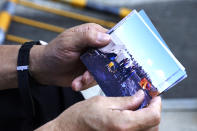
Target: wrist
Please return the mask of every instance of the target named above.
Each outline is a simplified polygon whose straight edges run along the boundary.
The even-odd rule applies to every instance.
[[[46,84],[44,77],[45,78],[44,76],[47,76],[44,70],[44,51],[46,46],[40,45],[34,45],[31,50],[30,52],[29,65],[29,72],[32,77],[38,82],[41,84]]]

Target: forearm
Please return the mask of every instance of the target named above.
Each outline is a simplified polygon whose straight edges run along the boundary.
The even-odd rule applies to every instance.
[[[1,45],[0,48],[0,90],[12,88],[16,88],[17,86],[17,70],[16,72],[17,62],[18,53],[20,46],[21,45]]]
[[[18,53],[21,46],[19,45],[1,45],[0,48],[0,90],[8,89],[13,88],[17,88],[17,82],[18,80],[17,75],[17,71],[16,69],[17,67]],[[35,46],[31,49],[30,53],[29,64],[30,64],[29,67],[31,71],[29,71],[33,74],[36,74],[41,73],[41,69],[40,68],[42,56],[42,52],[44,48],[44,46]],[[33,75],[34,78],[37,78],[35,77],[37,76]]]

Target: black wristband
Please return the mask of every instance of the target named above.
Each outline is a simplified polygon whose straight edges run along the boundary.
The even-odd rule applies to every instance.
[[[18,55],[17,68],[18,82],[18,86],[23,104],[25,111],[26,114],[31,118],[33,118],[35,114],[35,111],[34,104],[33,100],[29,83],[30,79],[29,70],[29,57],[31,48],[35,45],[40,45],[40,42],[38,41],[34,41],[30,42],[27,42],[22,45],[19,51]]]

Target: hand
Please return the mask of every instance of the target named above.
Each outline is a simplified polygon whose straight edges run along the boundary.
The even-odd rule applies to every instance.
[[[72,86],[73,89],[77,91],[84,89],[90,86],[95,82],[93,78],[83,65],[80,60],[80,55],[89,47],[101,47],[107,45],[110,41],[110,36],[106,32],[107,30],[99,25],[95,24],[86,24],[74,27],[65,31],[56,38],[50,42],[48,46],[38,46],[33,48],[30,53],[30,69],[31,73],[36,80],[42,84],[51,85],[55,85],[64,87],[67,86]]]
[[[160,121],[161,105],[161,98],[157,97],[153,98],[149,106],[140,110],[136,110],[141,103],[144,99],[144,94],[142,90],[137,92],[134,96],[128,97],[108,97],[98,96],[78,103],[72,106],[66,110],[58,117],[49,124],[50,126],[46,125],[39,129],[48,129],[49,127],[53,127],[52,131],[56,129],[58,130],[77,131],[90,131],[94,130],[101,131],[145,131],[158,129],[158,125]]]

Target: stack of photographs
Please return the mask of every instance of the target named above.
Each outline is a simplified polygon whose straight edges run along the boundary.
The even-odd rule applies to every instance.
[[[82,61],[86,66],[89,71],[94,77],[106,96],[131,96],[135,94],[139,89],[143,89],[145,93],[145,99],[140,108],[142,108],[148,105],[152,97],[159,95],[163,92],[166,91],[182,80],[187,77],[185,69],[172,53],[165,42],[160,35],[143,9],[138,13],[135,9],[131,13],[110,30],[108,32],[111,36],[111,42],[106,46],[102,48],[98,49],[90,49],[80,57]]]

